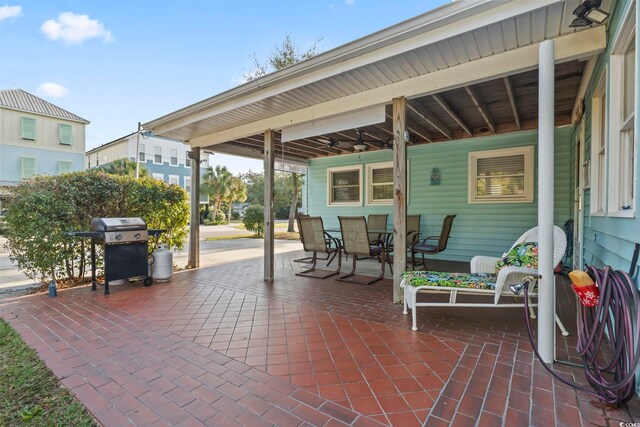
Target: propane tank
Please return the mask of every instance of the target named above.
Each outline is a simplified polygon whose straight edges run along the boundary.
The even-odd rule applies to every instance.
[[[167,244],[159,244],[157,248],[153,253],[153,258],[152,271],[153,279],[157,281],[165,281],[171,279],[173,272],[173,253],[169,249]]]

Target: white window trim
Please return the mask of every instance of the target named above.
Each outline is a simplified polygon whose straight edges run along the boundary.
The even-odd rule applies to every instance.
[[[610,101],[608,119],[609,123],[607,148],[608,152],[607,166],[608,190],[608,202],[605,208],[608,216],[626,218],[634,218],[636,213],[637,185],[634,186],[634,193],[630,205],[631,209],[622,209],[622,204],[620,192],[622,183],[626,180],[620,175],[625,172],[634,174],[636,170],[628,171],[622,167],[622,141],[621,134],[624,128],[634,128],[634,158],[632,164],[632,169],[636,169],[638,158],[637,129],[635,129],[635,120],[637,99],[634,100],[634,113],[627,117],[623,117],[624,85],[624,54],[630,45],[635,42],[636,34],[636,4],[632,2],[625,15],[621,18],[622,24],[612,43],[612,52],[610,57],[611,77],[609,83]],[[637,49],[636,45],[636,76],[637,74]],[[636,183],[638,177],[634,176]]]
[[[180,152],[176,149],[175,148],[176,153],[175,160],[176,158],[176,162],[175,165],[171,163],[172,159],[172,151],[175,149],[169,149],[169,165],[172,167],[179,167],[179,158],[178,153]]]
[[[171,175],[171,173],[168,177],[168,183],[171,184],[172,184],[171,180],[174,179],[177,181],[177,182],[174,184],[179,186],[180,184],[180,176],[178,175]]]
[[[189,177],[185,177],[184,180],[184,186],[183,186],[185,190],[186,191],[190,194],[191,190],[190,192],[191,189],[187,189],[187,187],[191,187],[191,178]]]
[[[192,159],[189,158],[189,150],[185,151],[185,167],[187,168],[191,168],[191,165]]]
[[[163,157],[164,151],[162,147],[163,146],[153,146],[153,164],[163,165]],[[160,162],[156,162],[156,148],[160,148]]]
[[[393,169],[393,161],[386,162],[370,163],[366,165],[366,179],[367,185],[366,206],[384,206],[393,205],[393,198],[385,200],[376,201],[372,200],[373,194],[373,170],[378,169],[384,169],[389,168]],[[393,180],[392,183],[393,186]]]
[[[607,100],[609,97],[607,91],[607,86],[608,66],[606,66],[600,79],[596,86],[592,98],[591,142],[590,157],[591,170],[590,183],[590,216],[604,216],[606,212],[606,199],[607,193],[603,192],[604,200],[600,204],[599,195],[600,188],[606,188],[608,175],[606,169],[603,174],[605,181],[600,183],[598,171],[598,157],[599,153],[598,148],[602,145],[600,141],[602,126],[607,126],[608,116],[607,111]],[[606,156],[609,150],[608,141],[604,141],[605,159],[605,170],[607,167]],[[603,124],[599,120],[602,116],[602,108],[605,112]],[[609,134],[605,133],[607,140]],[[602,203],[603,209],[599,208]]]
[[[534,159],[535,151],[534,146],[523,146],[500,149],[468,152],[468,204],[482,204],[491,203],[495,204],[512,203],[532,203],[534,199]],[[524,185],[525,193],[523,197],[518,197],[504,196],[488,198],[476,198],[477,191],[476,187],[477,179],[477,160],[484,158],[503,157],[515,155],[524,155]]]
[[[164,174],[158,173],[153,173],[152,176],[153,178],[164,182]]]
[[[141,163],[146,163],[148,159],[147,160],[146,146],[143,142],[139,144],[138,160]],[[141,154],[144,155],[144,159],[143,160]]]
[[[335,167],[327,168],[327,207],[353,206],[362,206],[363,196],[363,164],[353,165],[339,167]],[[332,185],[332,181],[331,177],[334,172],[348,171],[351,170],[357,170],[359,173],[359,198],[357,202],[331,202]]]

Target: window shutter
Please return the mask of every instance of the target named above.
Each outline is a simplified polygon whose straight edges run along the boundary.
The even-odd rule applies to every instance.
[[[36,159],[28,157],[21,157],[20,172],[21,179],[25,179],[35,175],[36,171]]]
[[[60,144],[65,145],[72,145],[72,129],[70,125],[63,124],[59,124],[59,132]]]
[[[59,164],[59,174],[68,173],[72,172],[71,171],[71,162],[69,161],[59,161],[58,166]]]
[[[36,120],[32,118],[26,117],[21,117],[21,121],[22,139],[27,140],[35,141],[37,136],[36,133]]]

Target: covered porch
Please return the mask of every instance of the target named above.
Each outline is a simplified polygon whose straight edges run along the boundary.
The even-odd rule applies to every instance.
[[[309,213],[335,219],[338,214],[359,214],[385,208],[367,204],[360,195],[359,206],[330,206],[327,189],[319,184],[330,165],[346,161],[362,164],[386,160],[393,164],[393,200],[387,209],[393,225],[395,247],[406,247],[406,214],[424,214],[425,229],[441,220],[432,206],[467,210],[456,224],[464,238],[455,243],[466,248],[456,251],[454,260],[468,261],[472,254],[501,254],[527,228],[540,225],[540,263],[541,283],[539,333],[541,352],[546,361],[553,361],[553,313],[555,301],[552,259],[554,222],[562,224],[569,216],[571,197],[569,186],[569,131],[563,130],[581,110],[581,98],[593,66],[595,56],[606,47],[606,27],[570,28],[577,0],[547,1],[455,2],[172,113],[143,125],[155,134],[187,141],[197,154],[201,148],[265,160],[265,230],[264,281],[276,281],[273,246],[273,214],[272,203],[274,162],[306,165],[320,173],[317,183],[310,174],[308,186]],[[447,206],[448,199],[430,199],[419,191],[425,188],[424,171],[439,165],[450,182],[458,179],[457,192],[467,189],[466,157],[471,151],[517,147],[524,145],[534,146],[537,177],[529,177],[530,198],[491,208],[468,200],[460,206]],[[398,250],[394,257],[393,301],[401,301],[400,280],[406,264],[406,253]],[[431,205],[431,212],[414,212],[419,203]],[[440,165],[430,163],[435,152],[440,154]],[[197,244],[194,249],[192,266],[197,266]],[[609,10],[612,4],[604,1],[602,8]]]

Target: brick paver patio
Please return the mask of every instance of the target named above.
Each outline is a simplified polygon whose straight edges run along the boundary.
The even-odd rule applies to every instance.
[[[10,301],[0,308],[0,315],[11,323],[103,425],[369,425],[544,426],[605,426],[640,420],[640,411],[637,399],[621,408],[608,407],[555,381],[534,358],[523,323],[522,309],[422,309],[418,311],[419,333],[410,332],[410,316],[403,316],[401,307],[390,302],[391,284],[387,280],[368,286],[297,277],[292,273],[300,266],[290,261],[301,253],[289,253],[278,256],[277,280],[271,284],[261,281],[261,263],[245,261],[175,274],[171,282],[144,288],[139,285],[114,287],[110,296],[90,292],[88,287],[62,291],[56,300],[40,295]],[[559,314],[574,333],[574,309],[564,284],[558,283]],[[575,361],[575,334],[568,338],[558,337],[558,358]],[[556,364],[556,368],[579,382],[585,382],[579,369]],[[434,268],[458,270],[465,265],[441,263]]]

